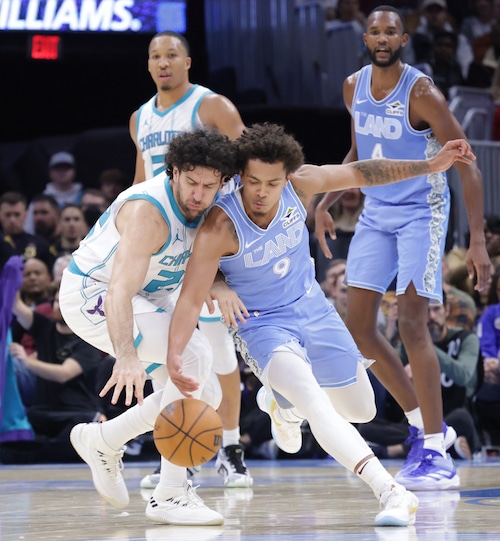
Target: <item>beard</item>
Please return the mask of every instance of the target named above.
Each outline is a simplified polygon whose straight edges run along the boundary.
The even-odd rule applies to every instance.
[[[378,67],[384,68],[385,67],[389,67],[393,65],[400,60],[402,50],[402,46],[401,46],[393,52],[388,59],[384,61],[380,61],[376,59],[375,53],[371,50],[367,48],[367,52],[370,60],[372,64]]]

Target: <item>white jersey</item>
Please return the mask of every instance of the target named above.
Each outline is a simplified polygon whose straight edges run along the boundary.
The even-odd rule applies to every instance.
[[[164,174],[145,183],[134,185],[121,193],[108,209],[99,219],[74,253],[68,271],[87,278],[89,282],[109,283],[115,254],[121,236],[115,225],[116,217],[123,204],[130,200],[146,200],[153,204],[160,212],[169,227],[169,236],[161,249],[152,255],[147,272],[138,294],[158,304],[166,294],[171,294],[181,285],[196,234],[204,217],[199,217],[190,223],[181,213],[174,197],[169,180]]]
[[[181,99],[165,111],[160,111],[156,106],[157,94],[139,108],[136,120],[136,139],[144,160],[145,172],[145,178],[149,179],[165,171],[165,154],[173,137],[180,133],[192,131],[204,127],[198,115],[199,108],[204,97],[213,92],[207,88],[199,85],[193,85]]]

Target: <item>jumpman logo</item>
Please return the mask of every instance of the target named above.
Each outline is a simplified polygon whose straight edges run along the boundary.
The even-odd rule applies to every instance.
[[[183,240],[179,235],[179,230],[177,229],[175,238],[174,239],[172,243],[172,244],[176,242],[177,241],[183,242]]]
[[[97,303],[93,309],[87,310],[88,313],[92,315],[97,314],[103,317],[105,316],[105,314],[102,308],[103,301],[102,296],[99,296]]]

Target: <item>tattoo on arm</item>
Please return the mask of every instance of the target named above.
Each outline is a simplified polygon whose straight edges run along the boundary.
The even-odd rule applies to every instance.
[[[227,216],[226,216],[224,221],[228,230],[231,234],[232,237],[234,241],[238,246],[239,242],[239,239],[233,221]]]
[[[373,186],[387,184],[401,180],[430,173],[430,168],[428,162],[424,160],[420,161],[410,160],[397,160],[397,161],[382,159],[375,159],[351,163],[350,165],[362,174],[367,186]]]

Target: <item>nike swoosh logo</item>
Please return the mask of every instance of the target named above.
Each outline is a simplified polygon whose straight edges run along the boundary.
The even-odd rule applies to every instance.
[[[356,104],[360,104],[364,103],[368,101],[367,99],[357,99],[356,102]]]
[[[253,241],[249,242],[245,242],[245,249],[247,249],[260,240],[261,239],[254,239]]]

